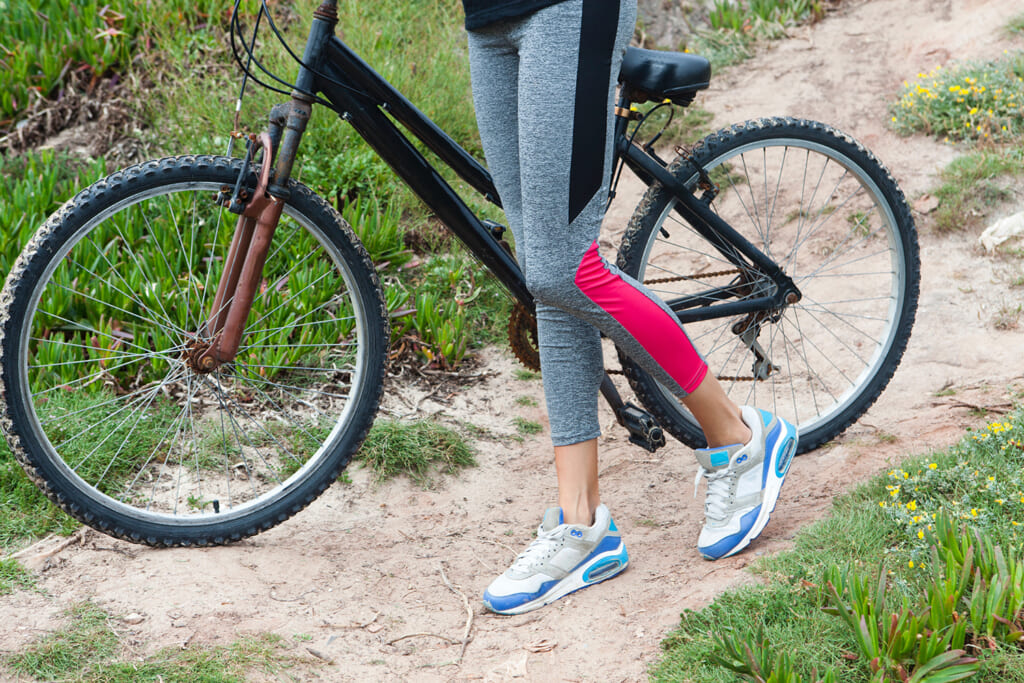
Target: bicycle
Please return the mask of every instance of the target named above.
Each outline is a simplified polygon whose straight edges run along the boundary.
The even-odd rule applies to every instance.
[[[156,546],[222,544],[253,535],[284,521],[318,497],[340,474],[369,431],[381,397],[389,333],[385,298],[373,264],[351,229],[326,201],[290,176],[296,153],[314,104],[326,105],[349,123],[505,287],[518,303],[510,325],[513,348],[526,364],[535,363],[530,295],[499,224],[478,218],[401,131],[401,125],[491,203],[501,205],[487,170],[334,35],[338,3],[327,0],[316,11],[294,83],[270,74],[252,53],[261,20],[279,32],[263,3],[248,45],[234,6],[231,46],[247,77],[291,98],[271,111],[267,131],[249,139],[245,157],[183,156],[151,161],[114,173],[80,192],[45,222],[19,257],[0,296],[0,423],[15,457],[50,498],[76,519],[115,537]],[[710,81],[710,65],[700,56],[629,49],[623,62],[615,121],[616,180],[627,167],[649,186],[622,238],[616,263],[665,298],[737,402],[762,404],[800,426],[802,453],[839,435],[874,402],[895,372],[910,335],[918,298],[919,262],[915,228],[902,193],[888,171],[860,143],[824,124],[788,118],[751,121],[717,132],[666,162],[654,150],[659,134],[640,144],[637,133],[648,118],[631,107],[647,100],[685,108]],[[620,351],[621,368],[642,406],[624,402],[607,373],[601,389],[633,441],[652,451],[664,443],[662,428],[692,447],[704,445],[699,427],[678,401]]]

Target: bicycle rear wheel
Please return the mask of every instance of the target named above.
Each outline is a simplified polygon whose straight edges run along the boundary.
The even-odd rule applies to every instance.
[[[2,421],[10,447],[28,473],[57,504],[81,521],[118,538],[159,546],[219,544],[255,534],[285,520],[313,500],[338,476],[368,432],[380,398],[388,333],[384,304],[371,260],[340,216],[322,199],[294,181],[264,269],[263,278],[236,360],[206,374],[197,370],[188,353],[207,341],[205,325],[237,218],[214,201],[219,190],[234,184],[242,169],[239,160],[215,157],[178,157],[139,165],[111,175],[78,194],[45,223],[13,267],[0,299],[0,378],[4,394]],[[255,188],[255,172],[245,182]]]
[[[669,169],[699,195],[699,163],[719,190],[710,207],[778,264],[800,289],[803,299],[778,311],[686,323],[687,333],[735,403],[765,407],[800,427],[800,453],[810,450],[840,434],[875,401],[892,376],[906,347],[915,315],[919,286],[919,259],[915,227],[904,198],[888,171],[861,144],[823,124],[787,118],[751,121],[711,135],[693,148],[691,161],[677,157]],[[676,200],[658,184],[650,188],[633,215],[620,247],[617,265],[670,303],[701,293],[731,301],[772,294],[775,286],[755,269],[736,267],[673,211]],[[670,393],[625,357],[623,367],[638,398],[674,436],[695,448],[706,444],[694,417]]]

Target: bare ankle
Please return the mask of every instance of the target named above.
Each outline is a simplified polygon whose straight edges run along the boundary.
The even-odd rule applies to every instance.
[[[741,422],[740,425],[727,430],[723,430],[715,434],[705,434],[709,449],[740,444],[745,444],[749,443],[753,436],[750,428]]]
[[[592,504],[586,498],[580,498],[572,504],[562,506],[563,522],[566,524],[585,526],[592,526],[594,522],[596,508],[598,504],[597,501]]]

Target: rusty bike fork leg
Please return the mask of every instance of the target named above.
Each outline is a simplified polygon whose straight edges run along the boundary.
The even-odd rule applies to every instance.
[[[254,158],[257,145],[262,151],[262,164],[257,184],[250,196],[245,197],[244,178],[248,169],[248,163],[243,169],[243,177],[227,202],[229,210],[240,214],[209,315],[205,327],[198,336],[206,341],[196,344],[191,354],[192,366],[197,372],[208,373],[234,360],[240,346],[243,332],[262,279],[263,268],[288,195],[287,185],[297,148],[311,113],[311,103],[297,94],[289,103],[275,106],[271,113],[268,130],[250,138],[250,152],[247,158]],[[276,152],[277,158],[272,177],[271,168]]]

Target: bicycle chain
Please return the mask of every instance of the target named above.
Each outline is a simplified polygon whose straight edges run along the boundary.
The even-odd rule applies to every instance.
[[[734,269],[707,273],[691,275],[682,275],[673,277],[657,278],[645,280],[643,284],[658,284],[688,280],[706,279],[728,275],[737,275],[743,272],[739,269]]]

